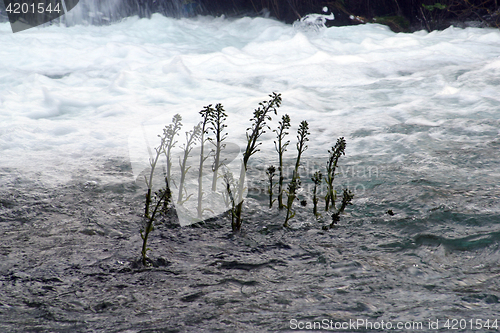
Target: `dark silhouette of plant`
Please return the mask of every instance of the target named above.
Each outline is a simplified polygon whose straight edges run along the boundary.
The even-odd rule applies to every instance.
[[[205,161],[210,155],[208,153],[205,157],[204,149],[205,143],[207,139],[205,139],[205,134],[208,134],[208,130],[212,128],[208,126],[213,113],[215,110],[211,106],[213,105],[209,105],[204,107],[204,109],[199,112],[202,117],[200,133],[200,143],[201,147],[200,152],[200,159],[198,177],[198,204],[197,208],[198,218],[202,220],[203,210],[202,204],[203,192],[203,165]]]
[[[329,154],[329,158],[327,162],[326,170],[325,181],[327,185],[327,193],[325,197],[325,211],[329,211],[330,203],[332,208],[335,208],[336,193],[333,187],[333,182],[335,177],[335,173],[338,162],[341,155],[345,155],[346,142],[343,136],[337,140],[337,141],[334,147],[330,150],[328,150]]]
[[[270,165],[266,171],[267,176],[268,174],[269,184],[268,190],[269,198],[269,208],[272,208],[272,205],[275,200],[273,200],[273,178],[275,175],[276,169],[272,164],[271,167]]]
[[[224,175],[223,179],[226,187],[226,191],[227,197],[225,197],[225,202],[226,206],[232,205],[231,206],[230,212],[231,214],[231,218],[233,229],[234,231],[235,219],[235,201],[232,188],[234,184],[233,176],[231,172],[227,171]]]
[[[141,252],[142,256],[142,262],[145,267],[147,264],[147,252],[151,249],[147,247],[147,243],[149,235],[153,230],[156,219],[158,213],[166,214],[168,210],[171,199],[171,192],[168,185],[168,181],[165,177],[166,187],[155,192],[154,197],[155,201],[153,210],[151,211],[148,210],[145,215],[146,221],[144,230],[140,230],[141,237],[143,241],[142,250]]]
[[[179,114],[175,114],[172,120],[172,123],[163,129],[163,135],[160,136],[160,145],[155,148],[156,155],[154,158],[150,156],[150,171],[149,178],[145,176],[145,182],[148,188],[146,198],[144,217],[146,221],[144,230],[140,230],[142,240],[143,238],[142,255],[142,260],[144,265],[146,265],[146,253],[149,249],[147,247],[147,241],[150,233],[153,229],[157,213],[161,212],[165,213],[171,200],[171,191],[169,185],[171,163],[170,156],[170,150],[176,144],[175,137],[182,126],[181,122],[182,118]],[[153,202],[152,192],[154,174],[159,158],[163,152],[167,158],[167,170],[164,169],[165,187],[154,193],[154,208],[150,207]]]
[[[299,126],[297,137],[298,140],[296,145],[297,149],[297,155],[295,167],[294,172],[293,170],[292,180],[288,187],[288,191],[287,206],[287,212],[283,227],[288,227],[288,221],[295,216],[295,212],[292,211],[293,203],[296,197],[296,193],[299,188],[301,183],[299,173],[300,160],[303,153],[307,148],[307,141],[309,141],[308,135],[310,134],[308,130],[308,125],[307,121],[302,121]]]
[[[298,170],[300,165],[300,159],[303,152],[307,150],[307,143],[309,140],[308,135],[310,135],[310,132],[308,130],[308,125],[307,121],[302,121],[299,126],[297,137],[298,140],[297,145],[297,149],[298,155],[297,155],[295,167],[293,176],[299,178],[299,174]]]
[[[228,126],[224,122],[226,121],[227,115],[224,110],[222,105],[220,104],[216,104],[215,108],[210,114],[208,119],[211,125],[211,128],[215,136],[215,139],[210,139],[215,146],[213,170],[212,191],[216,192],[217,188],[218,171],[224,161],[220,161],[220,154],[224,146],[222,142],[226,139],[228,133],[224,133],[224,129]]]
[[[295,211],[292,210],[293,203],[296,198],[296,194],[301,185],[300,179],[298,178],[292,178],[291,182],[288,184],[287,191],[287,204],[286,206],[287,210],[284,224],[283,225],[284,227],[288,227],[288,221],[295,216]]]
[[[350,190],[344,188],[342,202],[340,207],[336,212],[331,215],[332,221],[330,225],[329,224],[329,228],[333,228],[335,224],[337,224],[340,218],[340,214],[344,211],[347,205],[352,205],[351,200],[353,199],[354,195]],[[323,229],[326,230],[328,229],[328,226],[324,226]]]
[[[151,157],[150,158],[150,172],[149,179],[145,176],[144,175],[145,181],[145,182],[148,188],[146,196],[145,207],[145,209],[144,214],[147,219],[149,212],[149,210],[152,199],[151,194],[152,196],[153,179],[154,173],[160,156],[163,150],[165,143],[166,139],[167,141],[165,134],[162,138],[161,136],[161,141],[160,146],[155,148],[156,154],[155,158]]]
[[[165,154],[167,158],[167,172],[166,179],[170,181],[170,169],[171,165],[170,158],[170,150],[175,144],[174,138],[182,126],[181,122],[182,118],[178,113],[172,119],[173,124],[171,124],[163,129],[163,135],[158,135],[161,140],[159,146],[155,148],[156,155],[153,159],[152,155],[149,160],[151,169],[150,170],[149,180],[145,175],[145,182],[148,188],[146,196],[145,211],[145,216],[148,217],[149,211],[149,207],[151,203],[152,198],[151,197],[152,194],[153,180],[154,173],[161,153]]]
[[[313,213],[317,218],[319,215],[319,214],[317,210],[317,204],[319,200],[319,199],[317,196],[317,188],[320,184],[321,186],[322,179],[322,175],[321,171],[316,171],[311,179],[314,183],[313,196]]]
[[[233,231],[240,231],[242,222],[241,216],[243,201],[243,196],[246,170],[249,158],[254,154],[259,151],[258,147],[261,143],[257,142],[260,136],[264,133],[267,126],[266,122],[272,119],[270,115],[272,113],[277,114],[277,109],[281,104],[281,94],[277,94],[273,92],[270,96],[270,100],[259,103],[259,107],[254,111],[254,115],[251,120],[253,123],[251,127],[247,129],[246,137],[247,141],[247,145],[243,156],[243,160],[239,179],[238,198],[235,210],[235,220],[232,226]]]
[[[283,172],[283,155],[286,150],[290,142],[290,140],[284,141],[285,136],[289,133],[287,131],[290,127],[290,118],[286,113],[282,118],[277,129],[273,130],[277,135],[277,141],[274,141],[275,147],[278,153],[279,157],[279,164],[278,169],[279,173],[278,188],[278,207],[280,210],[284,208],[283,201],[283,183],[284,179]]]

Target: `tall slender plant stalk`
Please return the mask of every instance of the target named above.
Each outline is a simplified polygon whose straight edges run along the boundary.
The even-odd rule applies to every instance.
[[[328,211],[330,207],[335,208],[336,193],[333,186],[333,182],[335,177],[335,173],[338,162],[341,155],[345,155],[346,142],[344,137],[339,137],[334,147],[330,150],[328,150],[329,154],[329,158],[327,162],[326,169],[325,181],[327,185],[327,193],[325,197],[325,211]]]
[[[322,175],[321,171],[316,171],[311,179],[314,183],[313,196],[313,214],[317,217],[319,216],[317,206],[319,199],[317,196],[317,188],[320,184],[321,186],[322,179]]]
[[[268,189],[269,199],[269,208],[272,208],[273,202],[274,202],[273,197],[273,177],[275,176],[276,168],[272,165],[267,168],[266,173],[268,175],[269,185]]]
[[[158,135],[160,138],[160,145],[155,148],[156,155],[153,157],[151,156],[149,160],[150,164],[150,171],[149,178],[145,176],[145,182],[148,188],[146,196],[145,211],[144,215],[148,219],[149,209],[152,198],[153,179],[155,170],[159,159],[162,153],[165,153],[165,149],[168,147],[169,151],[175,144],[174,137],[182,125],[181,122],[181,116],[177,114],[172,119],[173,124],[171,124],[163,129],[163,135]],[[167,177],[169,177],[169,159],[167,154]]]
[[[287,131],[290,127],[290,118],[288,114],[284,114],[282,118],[277,129],[273,130],[277,135],[277,141],[274,141],[276,151],[278,152],[279,160],[279,164],[278,169],[279,173],[278,186],[278,207],[280,210],[284,208],[283,199],[283,184],[284,178],[283,159],[283,155],[286,150],[290,142],[289,140],[285,141],[285,137],[288,133]]]
[[[300,178],[299,176],[299,172],[300,160],[303,153],[308,148],[307,143],[309,140],[308,135],[310,135],[310,132],[308,130],[308,125],[307,121],[302,121],[299,126],[297,137],[298,141],[297,142],[297,153],[298,153],[295,166],[294,173],[293,177]]]
[[[152,199],[151,194],[152,196],[153,178],[154,174],[158,160],[160,156],[165,143],[165,136],[163,136],[162,138],[161,136],[161,141],[160,146],[155,148],[156,154],[155,158],[150,158],[150,173],[149,178],[145,176],[144,175],[146,185],[148,187],[146,196],[145,209],[145,210],[144,214],[147,219],[149,216],[149,209]]]
[[[182,118],[178,113],[173,118],[171,124],[163,129],[163,133],[160,137],[160,145],[155,148],[156,156],[150,158],[150,171],[149,178],[145,176],[145,182],[148,188],[146,198],[144,216],[146,223],[144,230],[140,230],[143,241],[142,252],[141,250],[143,264],[146,265],[146,254],[149,249],[147,247],[147,243],[150,232],[154,229],[154,224],[158,211],[162,211],[165,212],[171,199],[171,193],[169,185],[171,161],[170,160],[170,150],[176,144],[175,137],[182,126],[181,122]],[[163,152],[167,158],[167,171],[164,170],[165,184],[165,188],[155,192],[156,204],[151,212],[153,180],[154,174],[159,158]]]
[[[177,203],[180,204],[190,199],[189,198],[192,194],[188,195],[184,187],[185,177],[191,166],[187,166],[187,162],[189,155],[201,133],[201,124],[198,124],[193,127],[193,130],[186,132],[186,142],[182,148],[184,152],[182,161],[179,159],[179,163],[181,171],[181,176],[179,186],[178,198]],[[183,201],[183,195],[185,191],[187,196]]]
[[[209,156],[208,153],[205,157],[204,148],[206,139],[205,138],[205,134],[208,134],[208,130],[210,129],[209,124],[210,118],[215,110],[210,105],[204,107],[204,109],[199,112],[202,117],[200,135],[200,146],[201,144],[198,178],[198,203],[197,210],[198,218],[202,220],[203,210],[202,204],[203,194],[203,165],[205,161]]]
[[[308,135],[310,134],[308,130],[308,125],[307,121],[302,121],[299,126],[297,137],[298,140],[296,145],[297,149],[297,155],[295,167],[294,172],[293,170],[292,180],[288,187],[287,210],[285,221],[283,226],[288,228],[288,221],[295,216],[295,212],[293,210],[293,203],[296,197],[296,193],[300,186],[301,185],[299,173],[300,160],[303,153],[308,148],[307,143],[309,140]]]
[[[215,146],[213,170],[212,191],[216,193],[217,187],[218,172],[223,163],[220,159],[221,152],[224,147],[223,141],[226,139],[227,135],[224,131],[227,126],[224,122],[226,121],[227,115],[224,110],[222,105],[220,104],[216,104],[215,108],[210,114],[208,119],[211,125],[211,128],[215,136],[212,142]]]
[[[150,214],[149,210],[146,215],[146,222],[145,229],[140,231],[141,237],[143,241],[142,249],[141,253],[143,266],[147,266],[147,252],[151,249],[147,247],[147,243],[149,235],[154,229],[154,223],[156,219],[156,216],[159,211],[166,212],[171,199],[171,192],[168,185],[168,181],[165,177],[166,187],[162,189],[155,193],[156,203],[152,212]]]
[[[226,205],[227,206],[231,205],[231,209],[230,209],[232,226],[235,225],[235,201],[232,188],[233,186],[234,181],[232,173],[228,170],[224,175],[224,177],[223,177],[226,189],[226,194],[225,198],[227,198],[226,203],[225,201]]]
[[[270,100],[259,103],[259,107],[254,111],[254,115],[251,120],[253,123],[251,127],[247,129],[246,137],[247,141],[247,145],[243,157],[242,165],[240,173],[237,204],[235,210],[235,218],[232,224],[233,231],[240,231],[242,222],[241,216],[243,201],[243,196],[246,172],[249,158],[254,154],[259,151],[258,146],[262,143],[258,143],[259,137],[264,133],[266,128],[268,128],[266,122],[272,119],[270,115],[272,113],[277,114],[277,109],[281,104],[281,94],[273,93],[268,96],[272,98]]]
[[[286,206],[287,210],[284,224],[283,225],[284,227],[288,227],[288,221],[294,217],[296,212],[292,210],[293,205],[294,200],[295,202],[297,190],[301,187],[301,183],[299,178],[292,178],[291,182],[288,184],[287,191],[287,204]]]
[[[182,118],[180,114],[176,114],[172,119],[172,124],[166,126],[163,130],[163,135],[166,139],[165,144],[163,147],[163,151],[165,155],[167,161],[166,172],[166,176],[169,182],[169,185],[174,185],[171,176],[171,170],[172,164],[171,155],[171,151],[177,142],[174,137],[179,135],[179,132],[182,127]]]

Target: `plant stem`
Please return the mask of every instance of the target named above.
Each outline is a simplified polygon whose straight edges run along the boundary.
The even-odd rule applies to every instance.
[[[328,161],[327,161],[325,181],[327,185],[327,193],[325,197],[325,211],[329,211],[330,203],[332,208],[336,208],[335,207],[336,194],[333,187],[333,183],[335,176],[335,172],[337,165],[339,159],[341,155],[345,155],[346,142],[343,136],[337,140],[335,145],[332,149],[328,151],[330,155]]]
[[[184,191],[184,185],[185,177],[190,167],[187,166],[187,161],[190,153],[196,140],[200,136],[201,127],[199,123],[198,125],[194,126],[193,130],[186,132],[186,142],[183,147],[184,153],[182,161],[183,162],[179,161],[180,166],[181,170],[181,176],[179,186],[178,198],[177,203],[182,204],[186,200],[188,200],[190,196],[187,197],[184,201],[182,200]]]
[[[226,186],[226,190],[228,197],[229,201],[226,201],[226,207],[230,202],[231,204],[231,210],[230,208],[231,216],[231,224],[234,231],[234,227],[235,221],[234,222],[235,212],[235,202],[231,187],[233,183],[233,178],[232,174],[228,170],[224,175],[224,181]]]
[[[164,138],[162,138],[161,145],[157,148],[155,148],[157,154],[156,155],[154,159],[150,159],[150,165],[151,167],[149,179],[145,178],[145,181],[148,188],[146,196],[145,213],[144,213],[146,218],[148,217],[150,204],[151,204],[151,198],[153,183],[153,177],[157,162],[159,157],[161,153],[161,148],[163,147],[164,143]]]
[[[268,190],[269,198],[269,208],[272,208],[273,200],[273,178],[275,174],[276,169],[275,168],[272,164],[271,167],[270,165],[266,171],[267,176],[268,174],[269,184]]]
[[[299,187],[300,189],[300,179],[296,178],[293,178],[291,182],[288,184],[288,188],[287,193],[288,191],[287,202],[287,207],[286,205],[287,210],[285,220],[283,227],[288,227],[288,221],[295,216],[295,212],[292,210],[294,199],[295,201],[296,196],[296,192]]]
[[[212,130],[215,135],[215,158],[213,168],[212,191],[216,193],[217,187],[218,171],[221,165],[223,164],[220,160],[220,154],[223,147],[222,143],[225,139],[227,137],[227,133],[222,132],[228,126],[224,123],[227,117],[222,105],[220,103],[215,106],[215,110],[211,114],[209,118],[212,128]]]
[[[307,121],[302,121],[299,126],[297,137],[298,140],[296,145],[297,149],[297,157],[294,171],[292,177],[292,181],[288,186],[287,211],[285,221],[283,226],[288,228],[288,220],[295,216],[295,212],[292,211],[294,201],[296,197],[296,192],[300,187],[300,178],[298,170],[300,165],[300,159],[304,151],[308,148],[306,143],[310,140],[306,137],[310,134],[308,131],[308,125]]]
[[[235,231],[239,231],[241,228],[242,221],[241,216],[243,201],[243,194],[245,189],[244,184],[245,186],[246,168],[244,162],[243,161],[242,164],[240,171],[240,175],[238,181],[237,203],[235,209],[233,209],[234,213],[234,217],[232,220],[232,230]]]
[[[272,130],[277,134],[277,138],[278,142],[274,141],[276,151],[278,152],[279,158],[279,164],[278,169],[279,173],[278,188],[278,207],[280,210],[284,208],[283,199],[283,183],[284,179],[283,170],[283,155],[286,150],[290,142],[289,140],[285,142],[284,141],[285,136],[289,133],[287,131],[290,127],[290,118],[288,114],[282,115],[282,119],[279,123],[278,129]]]
[[[201,128],[200,142],[201,146],[200,155],[200,159],[198,177],[198,204],[197,208],[198,218],[202,220],[203,210],[202,204],[203,192],[203,165],[208,156],[204,156],[204,145],[206,140],[205,135],[208,129],[207,127],[210,117],[215,110],[209,105],[199,112],[202,117]]]
[[[321,171],[316,171],[311,179],[314,183],[313,196],[313,213],[317,218],[319,215],[317,209],[317,204],[319,200],[317,196],[317,188],[319,184],[320,186],[322,179],[322,175]]]
[[[277,109],[281,104],[281,94],[277,94],[273,92],[270,100],[259,103],[259,107],[254,111],[253,124],[251,128],[247,129],[246,138],[247,136],[247,146],[243,156],[242,166],[240,172],[238,197],[235,215],[236,220],[233,224],[233,231],[237,231],[240,230],[242,221],[241,216],[245,178],[247,167],[248,159],[260,149],[256,148],[261,144],[256,142],[260,136],[265,133],[266,121],[271,120],[269,113],[273,112],[277,114]],[[250,135],[248,131],[248,130],[250,130]]]
[[[148,240],[149,234],[153,229],[154,222],[158,209],[163,201],[164,209],[168,206],[168,201],[170,201],[171,193],[169,186],[170,172],[170,150],[175,144],[174,138],[175,136],[182,126],[181,122],[182,118],[179,114],[175,114],[172,120],[173,124],[165,127],[163,131],[163,135],[159,136],[161,140],[160,145],[155,149],[156,155],[154,158],[150,157],[150,164],[151,168],[149,178],[145,177],[145,181],[148,188],[146,198],[144,217],[148,221],[143,235],[141,230],[141,236],[143,240],[142,254],[143,258],[143,264],[146,265],[147,240]],[[151,214],[150,212],[150,208],[152,201],[152,192],[154,172],[159,158],[162,152],[167,156],[167,173],[165,176],[166,187],[163,191],[161,190],[155,194],[157,201],[155,208]]]
[[[297,150],[298,154],[296,160],[295,168],[294,171],[294,175],[296,178],[300,178],[299,175],[298,171],[300,164],[300,159],[303,152],[308,149],[307,145],[307,141],[310,139],[306,137],[310,134],[308,131],[308,125],[307,121],[302,121],[299,126],[297,137],[298,140],[297,145]]]
[[[163,131],[163,135],[165,138],[165,144],[163,148],[163,151],[166,157],[167,161],[167,174],[166,176],[170,184],[174,183],[171,179],[171,168],[172,164],[171,159],[171,150],[175,145],[178,141],[174,141],[175,135],[176,136],[182,127],[182,118],[179,114],[175,114],[173,118],[171,124],[165,127]]]
[[[153,184],[153,180],[154,174],[158,160],[161,154],[165,150],[165,146],[172,141],[170,135],[164,130],[163,136],[159,136],[161,141],[159,146],[155,148],[156,154],[154,158],[150,156],[150,166],[151,168],[149,178],[145,177],[145,181],[148,188],[146,196],[145,210],[144,213],[145,217],[148,218],[150,203],[151,205],[151,199]]]
[[[149,250],[147,247],[147,243],[150,232],[154,229],[154,222],[156,218],[156,215],[160,206],[163,205],[164,207],[168,206],[171,196],[171,192],[169,188],[167,179],[165,179],[166,183],[166,186],[164,190],[159,192],[155,193],[157,200],[155,207],[152,213],[147,212],[146,217],[148,221],[143,235],[141,231],[141,236],[143,240],[142,251],[141,250],[142,258],[142,262],[144,266],[146,266],[147,252]]]

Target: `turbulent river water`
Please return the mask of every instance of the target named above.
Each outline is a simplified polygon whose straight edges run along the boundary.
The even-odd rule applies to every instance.
[[[233,19],[202,17],[176,20],[155,15],[150,19],[129,18],[107,26],[50,26],[12,34],[7,23],[0,24],[0,235],[0,332],[284,332],[318,328],[349,332],[400,331],[485,331],[500,321],[500,138],[500,32],[492,29],[452,29],[430,33],[396,34],[379,25],[332,28],[287,25],[262,17]],[[299,120],[308,119],[311,135],[302,165],[304,207],[297,203],[289,228],[283,228],[285,213],[267,207],[265,167],[277,161],[271,130],[263,136],[261,150],[252,157],[248,173],[248,196],[244,202],[242,231],[233,234],[228,214],[183,227],[172,213],[149,236],[151,267],[142,266],[140,259],[145,187],[141,172],[148,161],[147,149],[141,154],[133,147],[136,140],[152,144],[175,113],[182,113],[186,125],[197,122],[198,111],[205,105],[223,102],[228,114],[228,140],[242,148],[253,109],[273,91],[282,93],[283,104],[269,126],[274,129],[280,116],[286,113],[292,118],[286,164],[294,164],[296,131]],[[325,231],[320,228],[329,222],[327,214],[315,220],[308,190],[312,172],[325,167],[327,151],[341,135],[347,139],[346,155],[340,158],[336,186],[350,188],[356,196],[335,228]],[[145,137],[134,135],[146,128]]]

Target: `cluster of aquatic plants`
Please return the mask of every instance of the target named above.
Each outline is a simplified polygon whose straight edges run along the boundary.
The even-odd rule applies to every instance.
[[[285,192],[287,197],[286,206],[279,202],[278,207],[280,210],[286,208],[286,213],[284,227],[288,227],[288,221],[295,216],[294,203],[297,198],[297,193],[301,186],[301,182],[299,170],[301,163],[302,154],[307,150],[310,132],[307,121],[302,121],[299,126],[297,134],[297,141],[296,146],[297,152],[297,156],[295,160],[295,166],[292,173],[292,177],[285,191],[283,188],[284,177],[281,171],[283,170],[283,156],[290,141],[285,141],[285,136],[289,133],[284,131],[290,127],[290,116],[284,115],[277,129],[273,131],[277,134],[275,146],[279,156],[279,161],[280,179],[278,191],[278,198],[281,198]],[[324,179],[326,184],[327,192],[324,197],[325,203],[325,211],[328,212],[335,210],[331,214],[331,224],[322,228],[325,229],[332,228],[339,220],[340,215],[351,202],[353,198],[353,194],[347,189],[344,190],[340,207],[337,210],[335,204],[337,196],[333,182],[335,178],[335,173],[340,156],[345,154],[346,140],[342,137],[337,140],[335,145],[328,151],[329,155],[326,165],[326,173],[324,178],[321,171],[317,170],[313,175],[311,179],[314,184],[312,196],[313,208],[313,213],[316,218],[320,218],[321,214],[318,211],[318,203],[320,198],[318,193],[318,189]],[[273,201],[272,199],[273,191],[272,175],[269,171],[275,171],[275,166],[268,166],[269,184],[268,191],[270,198],[268,203],[271,209]],[[307,206],[307,201],[302,199],[300,202],[301,206]]]
[[[143,240],[142,259],[145,266],[147,262],[147,240],[160,214],[167,213],[172,202],[172,189],[177,188],[176,209],[179,214],[179,208],[189,209],[184,205],[196,194],[197,204],[190,216],[197,216],[194,222],[203,221],[205,211],[212,211],[212,207],[203,207],[209,198],[213,204],[223,205],[231,217],[232,231],[239,231],[242,227],[244,195],[246,190],[245,179],[250,158],[260,150],[261,136],[270,128],[268,124],[277,113],[282,101],[280,94],[272,93],[269,100],[261,102],[250,120],[252,125],[246,130],[246,145],[239,170],[239,177],[235,179],[221,153],[226,147],[225,141],[228,135],[226,121],[227,115],[221,104],[205,106],[200,112],[201,121],[185,134],[185,141],[180,147],[182,152],[179,158],[178,184],[173,180],[172,159],[172,148],[178,143],[176,140],[182,127],[182,117],[178,114],[173,117],[172,123],[164,128],[163,134],[159,135],[160,143],[155,149],[155,155],[150,157],[150,172],[145,178],[147,189],[144,215],[145,227],[140,231]],[[297,131],[296,156],[291,179],[285,179],[284,156],[290,143],[286,138],[291,125],[290,117],[285,113],[278,123],[278,127],[272,131],[276,134],[275,148],[278,155],[278,167],[270,166],[265,170],[269,181],[268,192],[270,209],[276,200],[273,196],[275,186],[278,186],[277,198],[279,211],[286,209],[283,227],[289,227],[289,221],[295,217],[295,203],[298,199],[298,193],[302,183],[300,175],[301,159],[308,147],[309,135],[309,125],[307,121],[301,121]],[[340,215],[351,202],[353,195],[348,189],[344,190],[341,206],[335,210],[336,192],[333,185],[336,170],[340,156],[345,154],[346,141],[342,136],[329,151],[324,177],[321,171],[317,171],[311,179],[314,183],[313,200],[313,213],[316,218],[322,217],[318,209],[320,195],[317,190],[324,180],[327,186],[327,192],[325,196],[325,212],[331,213],[331,224],[327,229],[337,223]],[[198,162],[197,181],[197,194],[186,184],[192,164],[188,161],[194,148],[198,143],[200,149]],[[153,195],[153,179],[161,156],[165,156],[166,163],[163,169],[164,186]],[[211,186],[203,186],[205,164],[210,157],[212,161]],[[217,187],[218,178],[223,178],[223,186]],[[299,201],[302,206],[307,206],[307,201],[303,199]],[[274,184],[273,179],[278,173],[278,182]]]

